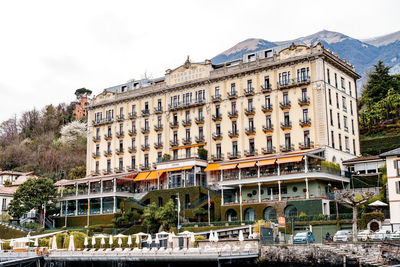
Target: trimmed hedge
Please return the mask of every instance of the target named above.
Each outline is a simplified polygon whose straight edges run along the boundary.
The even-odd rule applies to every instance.
[[[361,152],[363,156],[372,155],[377,155],[394,149],[398,147],[398,145],[400,142],[400,135],[390,135],[386,136],[378,137],[374,138],[362,139],[360,140]]]
[[[114,214],[106,214],[102,215],[90,215],[89,222],[89,226],[95,225],[108,224],[112,224],[112,219],[114,218]],[[87,225],[87,216],[83,215],[84,216],[75,216],[67,217],[67,227],[82,227]],[[56,223],[56,227],[64,227],[65,225],[65,217],[58,217],[56,218],[55,219]]]
[[[28,234],[22,231],[10,228],[3,225],[0,225],[0,239],[7,239],[23,237],[27,235]]]
[[[358,228],[361,229],[366,229],[367,225],[370,221],[374,219],[383,222],[385,219],[385,217],[383,213],[379,212],[373,212],[369,213],[364,213],[361,215],[361,219],[358,220]]]

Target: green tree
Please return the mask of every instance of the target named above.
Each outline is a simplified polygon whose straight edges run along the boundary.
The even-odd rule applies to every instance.
[[[75,96],[76,94],[77,98],[84,96],[88,96],[92,94],[92,91],[88,89],[84,88],[79,88],[81,89],[77,89],[75,92]]]
[[[201,147],[199,147],[198,150],[198,155],[200,159],[207,160],[208,152],[205,148]]]
[[[157,232],[160,230],[168,230],[172,227],[176,226],[177,218],[177,210],[174,204],[173,200],[169,200],[163,207],[159,207],[154,203],[149,204],[144,210],[142,217],[143,225],[147,227],[150,232],[153,233]]]
[[[33,209],[39,212],[39,222],[42,226],[44,217],[43,208],[44,204],[47,207],[54,204],[56,201],[56,189],[54,185],[52,180],[48,178],[29,178],[20,186],[14,194],[13,198],[10,203],[8,209],[10,214],[14,217],[20,218],[27,212]]]
[[[199,208],[194,210],[193,211],[193,215],[197,217],[198,221],[199,222],[200,222],[202,217],[208,213],[208,211],[203,208]]]
[[[157,205],[155,203],[151,203],[144,209],[142,217],[143,225],[146,226],[151,233],[157,232],[159,228],[160,224],[158,219],[157,218],[156,213],[158,209]]]
[[[71,168],[69,174],[69,179],[77,179],[82,178],[86,176],[86,167],[84,166],[77,166],[73,168]]]

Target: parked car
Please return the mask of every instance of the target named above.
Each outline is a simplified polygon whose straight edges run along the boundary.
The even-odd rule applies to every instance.
[[[313,233],[310,231],[304,231],[296,234],[293,239],[293,243],[296,244],[303,244],[314,243],[315,241],[315,239]]]
[[[375,232],[371,235],[371,241],[383,241],[388,240],[390,235],[390,231],[388,230],[379,230]]]
[[[400,231],[396,231],[390,234],[389,235],[389,240],[396,241],[400,240]]]
[[[341,230],[337,232],[336,233],[333,238],[333,241],[336,242],[347,242],[352,241],[352,231],[348,230]]]
[[[373,232],[370,230],[363,230],[359,232],[358,232],[357,236],[357,240],[360,241],[368,241],[370,239]]]

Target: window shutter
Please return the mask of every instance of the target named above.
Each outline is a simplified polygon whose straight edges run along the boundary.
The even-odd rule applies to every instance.
[[[399,162],[395,160],[394,163],[394,169],[397,169],[398,163]]]
[[[399,181],[396,181],[396,193],[399,194],[400,194],[400,189],[399,184],[400,186]]]

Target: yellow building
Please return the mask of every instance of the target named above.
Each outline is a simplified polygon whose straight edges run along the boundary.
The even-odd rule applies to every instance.
[[[208,60],[201,63],[193,63],[188,60],[180,67],[167,70],[164,77],[151,80],[133,81],[107,89],[93,99],[88,107],[87,175],[92,178],[127,173],[139,173],[134,179],[133,193],[143,193],[151,190],[200,185],[207,185],[219,190],[231,191],[229,200],[234,204],[246,186],[248,192],[256,190],[261,196],[261,191],[272,192],[280,197],[258,197],[253,200],[259,204],[265,199],[269,201],[282,201],[281,189],[268,188],[266,179],[261,180],[261,167],[268,165],[275,166],[271,173],[277,176],[272,182],[280,185],[285,168],[279,169],[280,158],[297,156],[293,163],[304,162],[301,168],[304,172],[304,166],[315,162],[306,162],[308,158],[336,163],[355,157],[360,154],[356,85],[359,75],[355,73],[353,66],[327,50],[320,43],[311,47],[295,44],[268,49],[245,55],[240,60],[214,65]],[[339,176],[335,178],[331,175],[326,177],[314,176],[309,181],[314,181],[317,189],[319,181],[324,181],[324,188],[329,183],[346,184],[349,178]],[[307,184],[305,199],[310,199],[307,176],[292,177],[293,182],[301,180]],[[207,159],[201,159],[197,154],[199,146],[208,150]],[[247,183],[240,181],[249,172],[254,179]],[[322,197],[323,191],[315,194]],[[231,171],[231,177],[224,178]],[[294,161],[286,160],[288,164]]]

